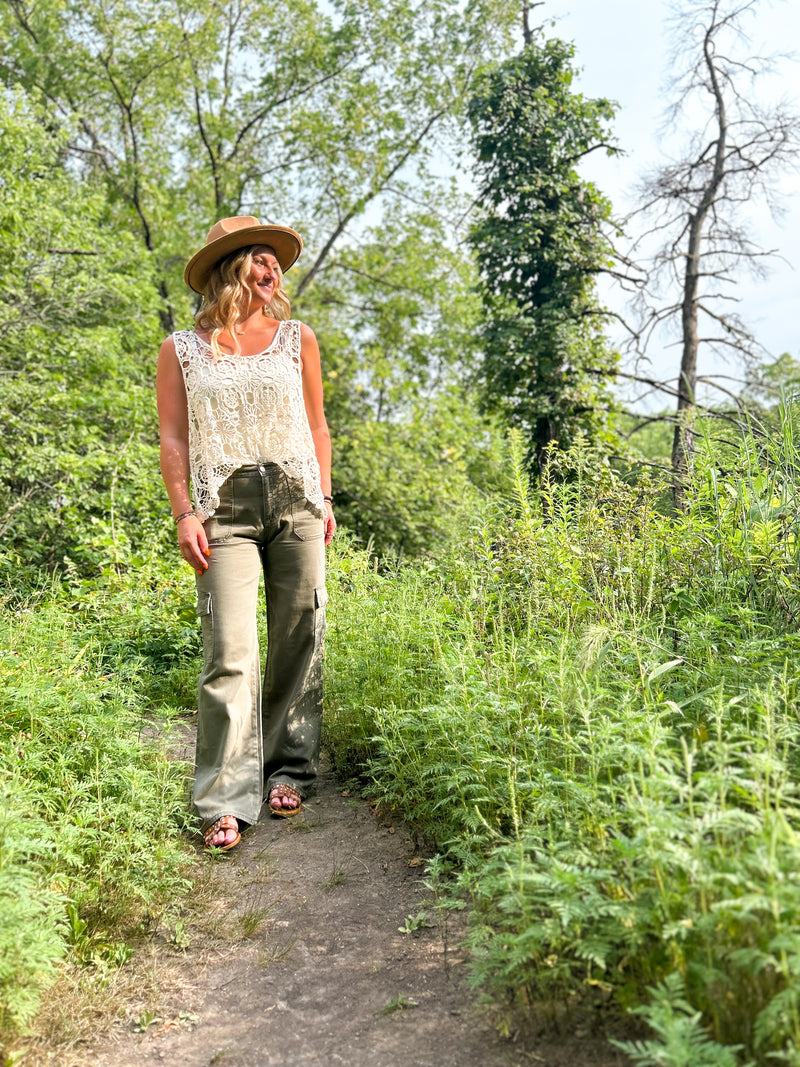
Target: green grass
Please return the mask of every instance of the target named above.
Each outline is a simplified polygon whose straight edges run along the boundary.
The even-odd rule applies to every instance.
[[[153,673],[169,673],[172,660],[155,655],[155,637],[165,605],[181,595],[166,588],[154,599],[146,584],[77,590],[56,582],[20,598],[7,596],[0,624],[0,785],[3,812],[0,831],[0,1033],[26,1026],[35,1012],[42,989],[56,976],[59,961],[66,956],[87,967],[119,966],[129,956],[130,946],[152,926],[169,900],[187,889],[187,851],[179,836],[186,823],[185,769],[168,758],[165,719],[173,712],[153,704]]]
[[[702,1049],[691,1062],[800,1062],[800,843],[797,592],[798,516],[793,494],[795,469],[791,412],[785,412],[782,433],[721,446],[709,438],[698,457],[689,513],[673,515],[665,488],[646,479],[621,481],[601,456],[581,448],[559,460],[561,470],[534,495],[518,477],[516,499],[492,503],[451,558],[384,574],[346,551],[334,567],[328,667],[328,737],[340,768],[371,778],[375,795],[421,827],[439,848],[438,869],[450,869],[471,902],[472,980],[524,1010],[533,1002],[608,1003],[644,1014],[654,1027],[654,1045],[631,1048],[641,1062],[680,1062],[656,1057],[655,1046]]]

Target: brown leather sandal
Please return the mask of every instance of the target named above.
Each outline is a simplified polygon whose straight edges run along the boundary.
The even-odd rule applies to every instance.
[[[284,783],[279,783],[269,789],[268,803],[270,814],[283,817],[293,817],[300,813],[302,809],[302,798],[298,792],[288,785]],[[295,807],[282,807],[276,808],[272,806],[272,800],[276,798],[282,798],[288,797],[296,800],[297,803]]]
[[[217,849],[220,851],[229,851],[238,845],[241,839],[241,835],[239,831],[238,822],[234,816],[223,816],[203,831],[203,837],[204,843],[207,849]],[[219,831],[232,829],[236,831],[236,837],[231,841],[221,845],[215,845],[211,843],[213,838]]]

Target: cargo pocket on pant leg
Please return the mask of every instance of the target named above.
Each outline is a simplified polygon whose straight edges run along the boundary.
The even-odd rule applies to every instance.
[[[315,651],[320,651],[323,645],[326,629],[326,607],[328,600],[327,588],[323,586],[315,589],[314,643]]]
[[[213,628],[212,595],[210,592],[198,592],[196,611],[200,619],[204,651],[207,660],[211,655],[213,650]]]

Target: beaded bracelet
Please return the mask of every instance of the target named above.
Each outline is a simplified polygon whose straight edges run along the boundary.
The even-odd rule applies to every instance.
[[[177,525],[181,521],[187,517],[195,515],[193,511],[187,511],[175,517],[174,521]]]

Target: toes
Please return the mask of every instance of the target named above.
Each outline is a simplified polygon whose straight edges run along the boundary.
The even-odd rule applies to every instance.
[[[232,817],[224,817],[216,826],[216,828],[210,828],[206,832],[204,839],[207,847],[223,847],[232,844],[237,839],[238,833],[238,822]]]
[[[271,809],[276,811],[285,810],[294,810],[300,807],[301,801],[300,796],[292,791],[282,792],[276,788],[270,793],[269,805]]]

